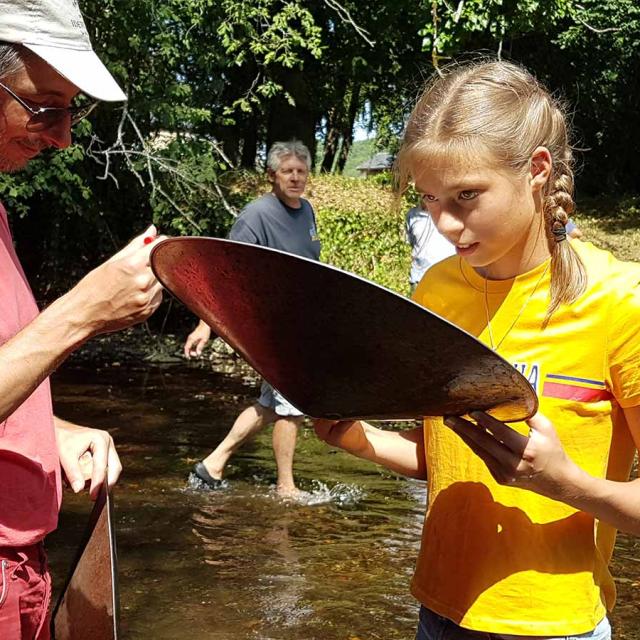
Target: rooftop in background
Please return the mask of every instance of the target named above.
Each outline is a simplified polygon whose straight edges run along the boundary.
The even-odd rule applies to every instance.
[[[393,155],[387,152],[379,152],[368,160],[357,166],[357,170],[365,177],[374,174],[380,173],[391,169],[393,162]]]

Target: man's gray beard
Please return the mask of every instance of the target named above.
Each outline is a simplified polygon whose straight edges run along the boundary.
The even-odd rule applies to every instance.
[[[3,158],[0,150],[0,173],[15,173],[25,168],[26,162],[19,165],[15,162]]]
[[[14,173],[19,171],[23,169],[26,165],[26,163],[19,165],[14,161],[13,162],[3,157],[4,139],[3,141],[5,128],[0,123],[0,173]]]

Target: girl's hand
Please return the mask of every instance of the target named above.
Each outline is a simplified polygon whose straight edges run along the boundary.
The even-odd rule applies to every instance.
[[[503,485],[525,488],[551,498],[562,500],[569,493],[572,480],[578,470],[576,466],[566,454],[551,422],[541,414],[537,414],[526,423],[530,426],[529,436],[522,435],[502,422],[483,412],[472,412],[471,416],[477,424],[459,417],[446,417],[444,421],[485,463],[496,482]]]

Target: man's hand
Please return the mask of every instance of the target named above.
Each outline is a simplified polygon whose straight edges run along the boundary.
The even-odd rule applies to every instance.
[[[188,336],[185,342],[184,349],[184,354],[187,359],[193,357],[200,357],[205,346],[211,335],[211,329],[205,322],[201,320],[195,329]]]
[[[152,224],[145,232],[135,238],[119,252],[85,276],[72,290],[63,297],[76,322],[80,323],[88,337],[103,333],[116,331],[144,321],[157,309],[162,299],[162,288],[150,268],[149,255],[152,249],[165,236],[158,236],[155,228]]]
[[[91,499],[95,500],[106,478],[110,488],[115,485],[120,475],[122,468],[113,440],[109,433],[105,431],[77,425],[54,417],[55,432],[61,467],[74,492],[78,493],[84,488],[87,481],[91,481],[89,490]]]

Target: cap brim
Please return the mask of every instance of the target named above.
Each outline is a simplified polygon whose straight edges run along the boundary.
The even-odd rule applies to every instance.
[[[92,50],[79,50],[25,43],[23,44],[46,62],[64,77],[78,87],[80,91],[98,100],[114,102],[127,100],[126,96],[108,70]]]

